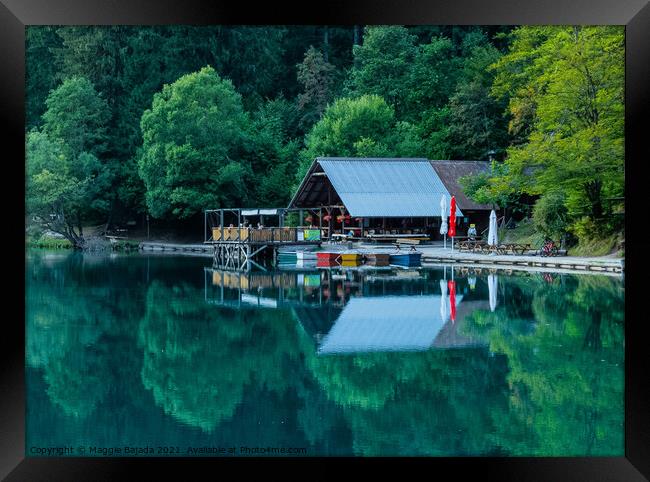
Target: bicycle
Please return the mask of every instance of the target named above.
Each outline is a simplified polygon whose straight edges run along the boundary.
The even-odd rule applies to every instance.
[[[558,254],[558,249],[557,244],[553,241],[549,239],[547,239],[542,246],[541,250],[540,251],[540,256],[550,257],[551,256],[557,256]]]

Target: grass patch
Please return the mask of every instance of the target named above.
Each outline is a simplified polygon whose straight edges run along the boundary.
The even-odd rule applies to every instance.
[[[581,239],[577,245],[569,248],[567,254],[570,256],[603,256],[615,253],[617,256],[624,257],[624,249],[617,250],[619,246],[620,235],[613,235],[605,238],[589,239]],[[519,243],[523,244],[528,243],[535,248],[540,248],[544,241],[544,236],[536,231],[532,219],[527,219],[520,222],[515,228],[511,229],[499,230],[500,239],[505,243]],[[554,240],[558,242],[561,240]]]
[[[117,242],[112,245],[112,249],[118,251],[131,251],[139,249],[139,242],[135,241],[122,240],[118,240]]]
[[[74,246],[67,239],[63,238],[56,238],[48,236],[42,236],[38,238],[29,237],[26,242],[27,246],[33,248],[58,249],[70,249]]]
[[[614,253],[618,245],[618,235],[613,235],[609,237],[596,239],[581,239],[577,245],[569,249],[568,255],[575,256],[602,256]],[[618,251],[617,256],[624,256],[624,251]]]
[[[516,227],[511,229],[500,229],[498,234],[501,241],[505,243],[510,243],[529,244],[534,248],[540,248],[544,241],[544,236],[536,232],[534,225],[531,219],[525,219],[518,223]]]

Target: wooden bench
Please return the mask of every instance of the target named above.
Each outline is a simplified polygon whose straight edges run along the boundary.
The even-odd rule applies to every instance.
[[[395,243],[396,244],[412,245],[416,245],[420,244],[423,239],[411,238],[403,238],[401,239],[397,239]]]
[[[480,252],[483,250],[483,246],[485,246],[488,244],[486,242],[478,240],[466,240],[462,241],[456,242],[456,246],[460,252],[465,251],[474,253],[476,252]]]
[[[410,246],[410,250],[408,251],[417,251],[416,247],[414,244],[410,244],[401,242],[399,242],[404,240],[399,240],[394,243],[393,244],[398,252],[399,250],[400,252],[402,245]]]
[[[467,240],[465,241],[460,241],[457,245],[459,251],[465,251],[482,254],[489,254],[494,253],[500,255],[513,254],[522,255],[531,249],[531,245],[526,243],[503,243],[496,245],[490,245],[484,241],[477,241]]]
[[[507,253],[513,254],[522,255],[531,249],[531,245],[528,243],[507,243],[501,245],[504,254],[509,254]]]

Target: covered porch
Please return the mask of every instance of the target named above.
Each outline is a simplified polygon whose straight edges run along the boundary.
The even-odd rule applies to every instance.
[[[450,200],[450,194],[427,159],[361,158],[316,158],[289,205],[289,209],[301,209],[309,211],[309,216],[305,219],[321,230],[323,239],[332,240],[340,237],[362,239],[372,241],[392,241],[402,238],[426,241],[440,239],[440,199],[444,194]],[[462,223],[463,213],[457,208],[457,219]]]

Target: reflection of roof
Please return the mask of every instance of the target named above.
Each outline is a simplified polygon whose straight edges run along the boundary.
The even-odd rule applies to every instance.
[[[319,348],[320,354],[333,353],[380,351],[406,351],[425,350],[431,348],[447,320],[443,320],[440,312],[441,295],[431,296],[396,296],[357,298],[351,299],[330,331],[324,338]],[[456,307],[460,305],[463,296],[459,294],[456,298]]]
[[[465,317],[476,310],[489,310],[489,303],[484,300],[476,300],[470,301],[464,300],[463,303],[457,304],[456,319],[456,323],[446,323],[436,337],[433,346],[440,348],[448,348],[474,346],[481,345],[480,340],[459,333],[459,329]]]
[[[341,314],[342,308],[328,304],[320,307],[307,307],[299,306],[293,307],[293,311],[303,327],[308,334],[313,337],[321,336],[330,330],[334,322]]]
[[[458,181],[459,178],[464,176],[473,175],[480,173],[489,172],[490,167],[490,163],[485,161],[444,160],[433,160],[431,164],[448,191],[456,198],[457,205],[460,209],[475,210],[490,210],[491,206],[476,203],[467,197],[464,192]]]
[[[370,217],[428,217],[440,216],[440,199],[443,194],[449,198],[450,194],[429,161],[423,158],[316,158],[296,194],[290,203],[290,207],[310,207],[327,201],[327,179],[351,216]]]

